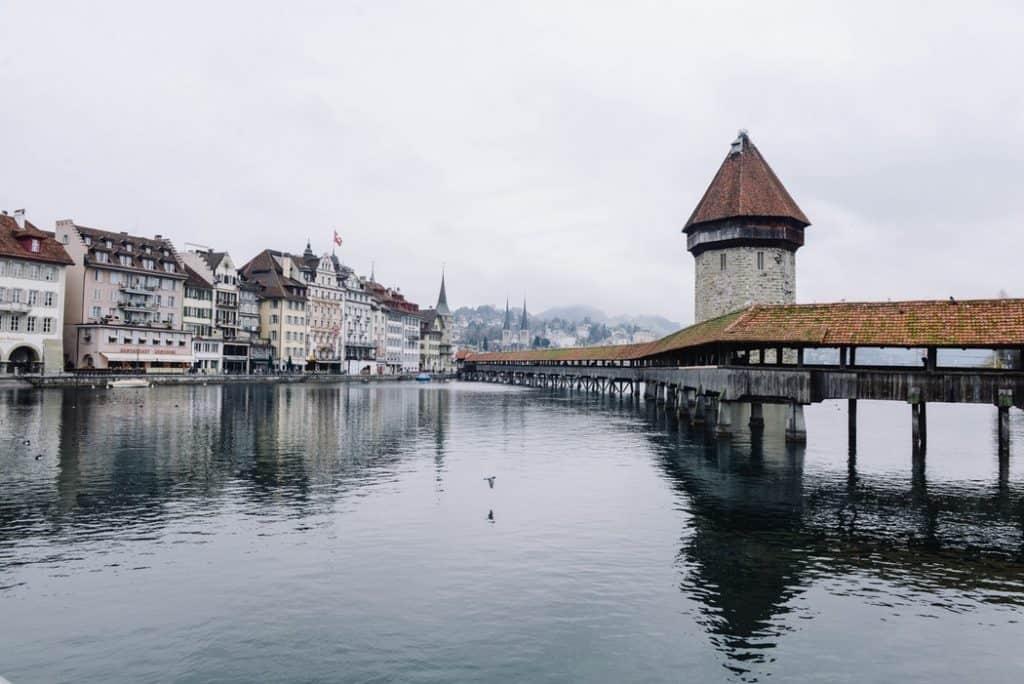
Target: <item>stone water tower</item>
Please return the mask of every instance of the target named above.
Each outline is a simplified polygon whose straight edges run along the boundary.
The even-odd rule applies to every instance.
[[[745,132],[741,130],[724,161],[683,229],[687,237],[687,248],[695,257],[695,317],[697,323],[720,316],[753,304],[775,304],[794,303],[796,294],[795,252],[804,244],[804,230],[810,223]]]

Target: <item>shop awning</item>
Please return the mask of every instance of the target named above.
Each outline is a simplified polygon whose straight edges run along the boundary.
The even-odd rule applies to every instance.
[[[109,362],[148,362],[185,363],[191,364],[193,360],[190,355],[171,354],[158,354],[101,352],[100,354]]]

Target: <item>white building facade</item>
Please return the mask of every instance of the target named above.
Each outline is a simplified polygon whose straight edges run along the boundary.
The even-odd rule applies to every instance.
[[[63,341],[64,304],[67,267],[73,263],[66,251],[51,233],[40,230],[25,220],[23,210],[12,215],[0,214],[0,371],[8,373],[24,373],[31,372],[60,373],[64,366]]]

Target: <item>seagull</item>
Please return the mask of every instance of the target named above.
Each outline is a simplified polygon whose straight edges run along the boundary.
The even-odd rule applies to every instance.
[[[494,517],[493,510],[489,510],[488,517],[487,515],[487,520],[492,523],[494,522]]]
[[[956,301],[954,297],[953,296],[949,296],[949,302],[952,304],[956,303]]]
[[[482,478],[487,481],[489,485],[490,488],[493,489],[496,476],[489,476],[489,477]]]
[[[40,460],[43,456],[44,455],[40,453],[35,456],[35,460]]]
[[[26,439],[24,440],[23,440],[22,444],[27,446],[31,444],[31,441],[27,439]]]

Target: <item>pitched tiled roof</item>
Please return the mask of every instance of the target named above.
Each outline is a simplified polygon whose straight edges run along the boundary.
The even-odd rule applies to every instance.
[[[74,263],[63,246],[54,237],[53,233],[40,230],[30,222],[25,221],[24,228],[19,229],[17,222],[12,216],[0,214],[0,257],[9,257],[53,264],[70,265]],[[32,252],[29,244],[21,244],[29,241],[25,238],[39,240],[39,252]]]
[[[201,253],[204,260],[211,270],[215,272],[218,267],[225,256],[227,252],[217,252],[210,251]]]
[[[997,299],[956,301],[942,300],[890,302],[775,305],[757,305],[691,326],[654,342],[619,346],[470,354],[466,360],[494,362],[515,361],[568,361],[641,359],[708,345],[749,345],[753,344],[828,347],[846,346],[979,348],[1024,347],[1024,299]]]
[[[213,284],[207,281],[203,276],[186,264],[185,267],[185,272],[187,276],[186,285],[189,286],[202,289],[213,289]]]
[[[275,299],[285,299],[297,301],[305,301],[306,284],[295,279],[284,276],[283,268],[280,259],[292,257],[285,254],[271,250],[264,250],[242,267],[241,271],[242,276],[249,281],[259,285],[261,297]],[[296,291],[303,293],[298,295]]]
[[[684,231],[689,233],[695,225],[709,222],[742,217],[777,218],[790,220],[807,227],[810,222],[744,131],[739,136],[687,222]]]
[[[83,226],[75,224],[74,227],[81,237],[90,239],[89,252],[86,257],[86,263],[92,265],[130,268],[151,273],[159,270],[162,277],[184,277],[184,264],[179,258],[171,242],[167,239],[159,237],[150,238]],[[143,259],[152,259],[157,265],[163,262],[173,263],[175,268],[174,273],[167,273],[161,265],[152,270],[143,268]],[[97,262],[93,256],[96,251],[103,251],[111,254],[109,263]],[[128,256],[130,260],[129,265],[123,267],[120,263],[120,256]],[[112,245],[108,250],[105,246],[105,242],[109,240]],[[145,253],[146,246],[150,249],[150,254]],[[166,257],[162,254],[164,250],[168,251]],[[131,244],[131,252],[126,248]]]

